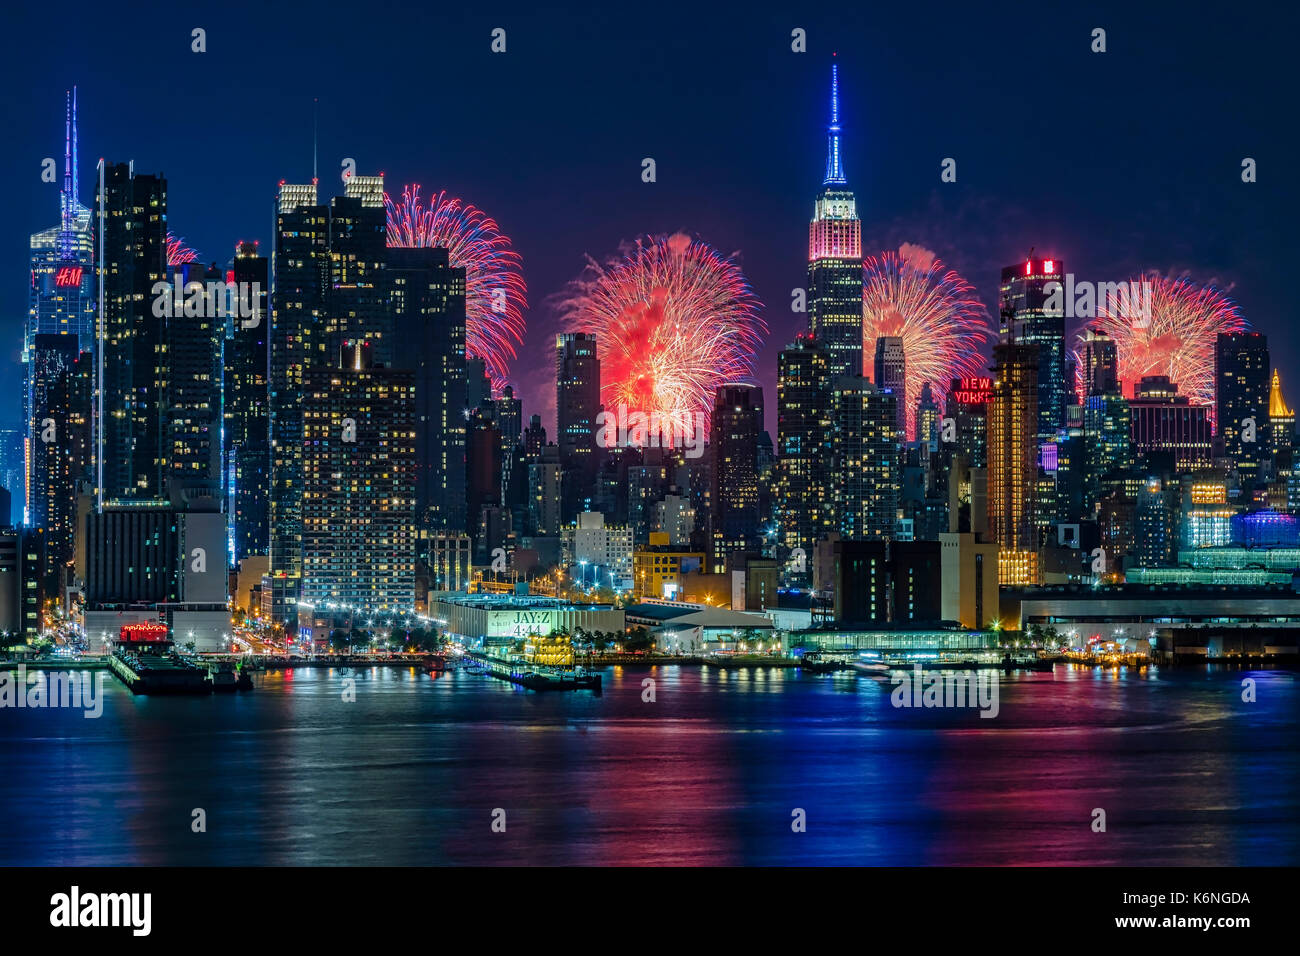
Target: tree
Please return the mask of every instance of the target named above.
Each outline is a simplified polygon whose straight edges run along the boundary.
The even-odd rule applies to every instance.
[[[631,652],[648,651],[654,648],[654,639],[643,625],[632,629],[623,642],[625,650]]]

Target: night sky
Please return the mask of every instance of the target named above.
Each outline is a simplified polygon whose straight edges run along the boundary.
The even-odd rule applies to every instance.
[[[1029,252],[1057,257],[1080,279],[1114,281],[1144,269],[1179,272],[1229,288],[1252,327],[1267,333],[1292,404],[1300,403],[1300,339],[1294,331],[1297,239],[1295,11],[1226,4],[1107,5],[1076,13],[1053,4],[807,4],[715,6],[647,3],[596,4],[571,13],[436,3],[258,3],[25,5],[7,13],[0,69],[7,146],[0,155],[0,307],[7,365],[0,420],[17,428],[29,234],[57,223],[59,185],[39,182],[43,157],[63,158],[64,89],[79,85],[82,201],[90,205],[98,157],[168,176],[170,228],[209,261],[226,262],[239,239],[258,239],[269,254],[277,182],[309,182],[312,172],[312,98],[320,97],[319,156],[323,198],[341,192],[340,162],[353,156],[362,175],[383,171],[390,193],[409,182],[451,191],[495,217],[520,254],[529,290],[528,338],[514,369],[526,416],[539,411],[552,429],[555,322],[546,300],[581,271],[586,253],[602,258],[639,233],[686,231],[733,253],[763,302],[770,334],[756,364],[774,431],[776,353],[804,328],[804,316],[790,313],[790,290],[806,281],[807,223],[824,174],[830,52],[839,51],[846,174],[857,196],[867,253],[919,242],[959,271],[992,308],[999,270]],[[1091,30],[1106,28],[1108,53],[1090,53]],[[958,182],[940,183],[942,158],[957,159]],[[207,29],[207,53],[190,52],[193,27]],[[1258,183],[1241,182],[1242,158],[1258,161]],[[657,160],[658,182],[641,182],[641,158]],[[794,27],[807,30],[808,53],[790,52]],[[507,53],[490,53],[490,32],[507,30]]]

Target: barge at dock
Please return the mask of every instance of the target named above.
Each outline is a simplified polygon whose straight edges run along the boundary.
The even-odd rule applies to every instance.
[[[234,662],[216,661],[207,666],[176,653],[166,625],[161,623],[136,623],[121,627],[118,641],[108,657],[108,665],[113,674],[134,694],[174,694],[205,695],[214,692],[252,689],[251,676]]]

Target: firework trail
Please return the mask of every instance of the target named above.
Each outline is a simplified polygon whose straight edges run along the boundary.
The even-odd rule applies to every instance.
[[[678,433],[695,427],[697,413],[704,413],[706,430],[717,386],[752,376],[754,353],[767,329],[757,310],[762,306],[737,265],[703,242],[680,233],[667,237],[640,237],[602,265],[591,258],[582,276],[571,283],[556,304],[566,328],[595,335],[601,367],[601,395],[605,408],[615,413],[622,404],[630,411],[659,416]]]
[[[905,391],[907,440],[916,439],[916,413],[923,384],[928,381],[935,399],[942,404],[953,378],[983,374],[984,363],[980,349],[990,336],[987,308],[976,298],[974,288],[927,249],[905,243],[897,253],[889,252],[864,260],[863,317],[864,375],[873,378],[876,338],[893,335],[903,339],[906,381]]]
[[[386,193],[384,199],[387,216],[387,245],[399,247],[442,247],[448,249],[451,266],[466,269],[466,354],[484,361],[494,389],[498,391],[507,383],[510,363],[516,356],[516,346],[522,344],[525,325],[523,310],[527,308],[526,289],[519,255],[512,250],[510,239],[502,234],[496,222],[482,211],[442,192],[433,195],[427,206],[421,201],[419,184],[404,187],[399,204]]]
[[[166,238],[166,257],[168,266],[175,266],[195,262],[198,258],[197,252],[185,245],[183,237],[178,237],[168,232]]]
[[[1135,306],[1123,301],[1097,301],[1097,319],[1092,325],[1115,339],[1118,358],[1118,373],[1125,395],[1131,398],[1140,379],[1148,375],[1167,375],[1194,404],[1208,405],[1213,420],[1216,339],[1219,333],[1244,331],[1247,327],[1235,303],[1212,286],[1201,285],[1184,276],[1176,279],[1149,272],[1128,283],[1131,289],[1140,290],[1141,306]]]

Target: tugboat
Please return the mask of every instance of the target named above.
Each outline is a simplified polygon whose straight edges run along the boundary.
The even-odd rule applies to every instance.
[[[438,674],[443,673],[447,668],[447,660],[444,655],[436,654],[429,654],[424,657],[420,665],[422,670],[432,676]]]
[[[843,660],[826,659],[820,652],[810,652],[803,655],[800,661],[799,668],[803,671],[815,674],[834,673],[846,669],[850,666]]]

